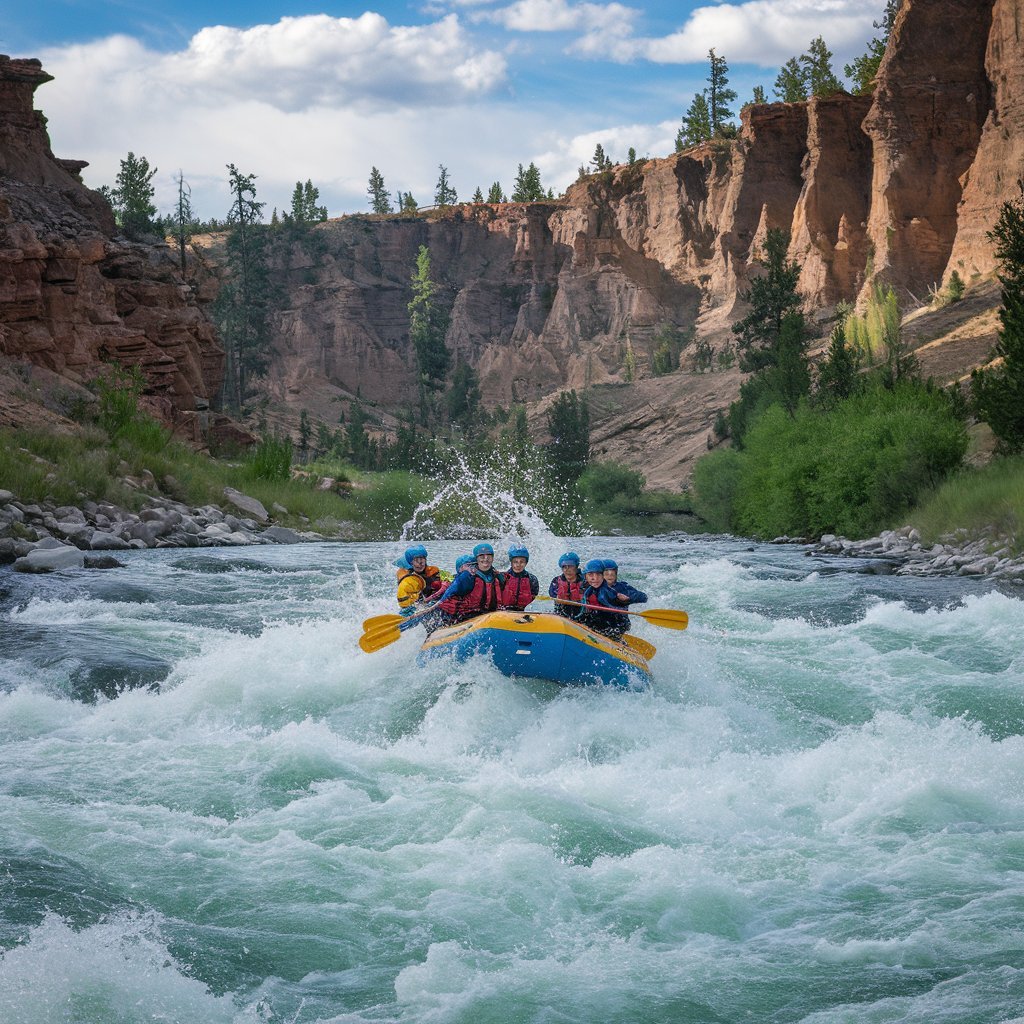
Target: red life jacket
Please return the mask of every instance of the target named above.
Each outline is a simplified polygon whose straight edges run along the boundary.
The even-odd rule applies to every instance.
[[[585,585],[584,581],[580,578],[573,582],[568,581],[562,574],[555,579],[556,589],[556,597],[561,600],[567,600],[577,602],[582,602],[582,593]]]
[[[509,572],[505,575],[499,593],[499,603],[501,608],[512,610],[524,610],[535,597],[534,587],[535,577],[525,571],[520,574]]]
[[[460,597],[453,597],[441,602],[439,606],[446,613],[460,619],[496,610],[498,606],[499,589],[504,581],[500,573],[494,573],[490,582],[475,574],[473,588],[467,595]]]

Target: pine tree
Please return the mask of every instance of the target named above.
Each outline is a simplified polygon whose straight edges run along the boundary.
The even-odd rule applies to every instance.
[[[710,140],[712,133],[709,110],[704,94],[700,93],[695,95],[694,99],[684,117],[676,138],[675,147],[677,152]]]
[[[327,207],[319,204],[319,189],[313,185],[311,180],[307,179],[304,188],[304,208],[307,221],[311,223],[325,222],[327,218]]]
[[[754,87],[753,92],[752,103],[757,104],[763,104],[767,102],[765,91],[763,87],[759,85]]]
[[[590,439],[589,410],[585,399],[578,397],[575,390],[559,394],[549,410],[547,418],[551,442],[547,449],[551,462],[568,483],[574,483],[582,474],[589,460]]]
[[[450,357],[446,346],[447,316],[438,299],[438,287],[431,277],[431,262],[428,247],[421,245],[417,253],[416,269],[412,278],[413,296],[407,307],[410,318],[410,337],[416,356],[420,374],[421,412],[425,413],[426,391],[437,390],[442,386],[449,367]]]
[[[773,91],[780,101],[790,103],[802,101],[808,99],[807,85],[803,69],[798,59],[794,57],[788,60],[782,67],[774,85]]]
[[[151,182],[158,169],[150,167],[146,157],[137,157],[130,151],[126,158],[120,161],[120,167],[114,188],[109,193],[120,227],[129,238],[137,238],[153,229],[153,218],[157,210],[152,202],[155,192]]]
[[[242,174],[232,163],[228,166],[232,205],[228,216],[229,232],[226,247],[227,278],[214,304],[214,318],[218,325],[226,356],[223,389],[224,404],[233,412],[240,413],[251,394],[251,381],[265,373],[269,349],[269,321],[272,293],[264,248],[264,239],[257,226],[264,204],[256,200],[255,176]]]
[[[1024,450],[1024,185],[1021,185],[1021,195],[1003,203],[995,226],[988,236],[995,244],[995,255],[1000,265],[998,277],[1001,285],[1002,306],[999,313],[1001,325],[994,355],[1002,359],[1000,366],[975,371],[972,375],[973,404],[976,414],[991,426],[1002,452],[1019,452]]]
[[[638,162],[637,154],[635,148],[631,146],[627,152],[627,163],[629,166],[633,166]]]
[[[455,204],[458,200],[456,189],[452,186],[448,176],[448,169],[443,165],[439,165],[440,174],[438,182],[435,189],[434,200],[434,206],[444,207]]]
[[[835,75],[831,63],[833,55],[824,42],[823,37],[819,36],[811,41],[808,51],[799,58],[802,66],[807,90],[812,97],[827,97],[843,91],[842,84]]]
[[[736,91],[728,87],[728,66],[724,57],[718,57],[713,47],[708,54],[710,65],[707,94],[707,107],[712,136],[720,134],[724,125],[734,116],[730,106],[737,98]]]
[[[606,154],[602,146],[599,142],[595,148],[594,155],[591,162],[595,173],[609,170],[614,166],[611,157]]]
[[[181,272],[184,276],[187,268],[186,260],[187,246],[190,240],[195,221],[190,199],[191,189],[183,177],[183,173],[180,169],[175,180],[178,186],[178,197],[173,217],[174,234],[178,246]]]
[[[475,204],[483,204],[485,201],[481,188],[478,185],[472,197],[471,203]]]
[[[481,396],[477,374],[466,362],[460,359],[453,370],[451,386],[444,399],[450,422],[461,426],[465,432],[471,433],[479,417],[481,400]]]
[[[532,161],[524,171],[523,165],[519,163],[513,192],[511,198],[513,202],[523,203],[540,201],[545,198],[545,193],[541,182],[539,170]]]
[[[377,168],[372,166],[369,178],[368,191],[371,209],[374,214],[389,214],[393,212],[383,176]],[[399,199],[399,208],[402,203]]]
[[[416,214],[418,211],[418,205],[411,192],[406,192],[402,198],[401,207],[401,212],[407,214]]]
[[[859,364],[859,352],[847,342],[843,323],[839,323],[833,329],[830,335],[828,353],[819,368],[816,395],[817,402],[826,407],[833,407],[839,402],[848,398],[857,391]]]
[[[851,81],[854,93],[858,95],[867,95],[874,91],[876,77],[902,0],[887,0],[882,20],[873,22],[873,28],[881,30],[881,36],[873,38],[869,41],[866,53],[844,67],[844,73]]]
[[[750,290],[740,297],[750,303],[751,309],[748,315],[732,326],[740,351],[740,367],[745,373],[759,370],[776,363],[783,320],[789,312],[799,309],[800,301],[796,288],[800,273],[799,264],[787,260],[789,233],[773,227],[767,231],[763,254],[758,261],[765,270],[764,274],[752,280]]]
[[[307,410],[303,409],[300,413],[299,430],[299,451],[303,464],[308,461],[312,431]]]
[[[507,198],[504,194],[500,183],[496,181],[490,187],[487,196],[487,202],[493,204],[498,204],[507,202]]]

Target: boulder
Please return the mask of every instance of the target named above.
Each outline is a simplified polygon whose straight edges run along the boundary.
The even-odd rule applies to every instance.
[[[262,538],[278,544],[288,544],[303,543],[303,538],[295,531],[285,527],[275,525],[270,527],[261,534]]]
[[[23,557],[16,560],[13,566],[15,571],[34,573],[39,573],[84,567],[84,554],[76,548],[64,545],[59,547],[43,549],[37,547]]]
[[[264,506],[256,499],[246,495],[230,487],[226,487],[223,492],[226,500],[236,508],[261,524],[266,524],[269,520],[269,516]]]

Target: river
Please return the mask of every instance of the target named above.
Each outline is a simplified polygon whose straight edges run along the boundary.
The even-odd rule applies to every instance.
[[[637,624],[636,632],[657,645],[653,684],[643,692],[506,680],[484,662],[416,668],[412,634],[370,656],[356,647],[363,617],[391,610],[396,543],[120,552],[124,568],[41,577],[0,571],[0,1020],[6,1024],[417,1022],[592,1024],[935,1022],[992,1024],[1024,1015],[1024,608],[1019,592],[971,579],[909,579],[856,572],[862,563],[730,539],[616,538],[574,541],[582,556],[611,554],[656,607],[686,609],[691,627],[683,633]],[[532,565],[546,587],[565,542],[548,535],[531,541]],[[431,559],[448,566],[466,542],[433,542]]]

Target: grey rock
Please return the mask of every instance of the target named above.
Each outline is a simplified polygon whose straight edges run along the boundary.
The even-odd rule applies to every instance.
[[[129,548],[129,543],[119,536],[114,534],[96,531],[90,541],[90,549],[95,550],[125,550]]]
[[[11,492],[5,489],[0,489],[0,503],[5,503],[13,501],[15,499],[15,495]]]
[[[268,539],[274,543],[283,544],[293,544],[303,542],[303,537],[293,530],[285,527],[275,525],[268,528],[261,535],[264,539]]]
[[[264,506],[256,499],[246,495],[233,488],[227,487],[223,492],[226,500],[235,507],[261,524],[266,524],[269,520],[269,516]]]
[[[112,556],[84,556],[84,567],[91,569],[108,569],[124,567],[124,563],[122,563]]]
[[[40,539],[33,546],[33,550],[52,550],[69,547],[55,538],[47,536]]]
[[[79,568],[84,567],[84,554],[75,547],[63,545],[56,549],[41,549],[37,547],[15,562],[13,567],[15,571],[37,573]]]

